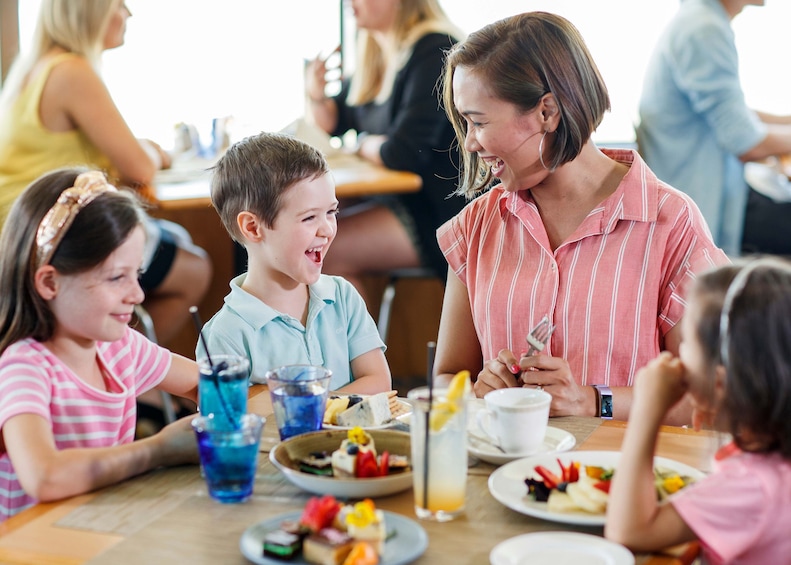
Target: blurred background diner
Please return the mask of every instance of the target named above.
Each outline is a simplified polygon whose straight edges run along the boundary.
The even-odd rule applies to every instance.
[[[744,253],[766,253],[791,255],[791,203],[777,201],[745,177],[745,162],[762,163],[791,153],[791,114],[779,115],[753,109],[746,102],[740,79],[738,53],[731,23],[746,8],[764,5],[763,0],[683,0],[679,10],[665,30],[655,48],[646,71],[640,103],[640,119],[637,129],[639,150],[648,163],[662,179],[690,195],[701,209],[717,244],[734,258]]]
[[[305,112],[304,61],[326,54],[342,41],[343,71],[348,76],[354,72],[356,24],[350,1],[296,0],[280,4],[274,13],[270,3],[253,0],[218,2],[214,0],[170,0],[163,2],[128,0],[127,5],[134,15],[128,22],[124,48],[105,52],[100,74],[121,114],[135,136],[153,140],[166,150],[176,150],[177,124],[188,124],[201,144],[209,147],[215,117],[223,121],[230,142],[263,130],[278,131]],[[679,1],[637,3],[630,0],[489,0],[484,11],[474,3],[439,0],[440,5],[454,24],[468,32],[500,18],[527,10],[547,10],[568,18],[580,29],[609,89],[613,111],[606,114],[592,138],[599,145],[634,147],[642,75],[662,31],[679,9]],[[777,114],[791,114],[783,55],[787,50],[787,22],[791,21],[791,3],[769,0],[761,10],[746,10],[732,22],[739,57],[742,86],[748,106]],[[403,281],[394,302],[387,356],[396,382],[423,377],[425,370],[425,342],[436,337],[443,294],[443,285],[437,279]],[[39,4],[38,0],[4,0],[0,5],[0,57],[3,80],[18,48],[29,48]],[[216,268],[223,268],[227,237],[213,210],[174,210],[152,209],[152,215],[174,220],[189,229],[195,243],[208,251]],[[199,307],[205,320],[220,308],[229,277],[217,276]],[[195,335],[191,327],[184,327],[173,349],[189,355],[194,353]],[[373,279],[370,307],[374,313],[385,282]],[[615,14],[620,23],[613,33]]]

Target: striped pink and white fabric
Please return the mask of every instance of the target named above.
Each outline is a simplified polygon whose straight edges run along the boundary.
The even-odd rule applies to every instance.
[[[495,357],[502,348],[517,353],[526,349],[525,335],[547,313],[556,327],[545,352],[566,359],[579,384],[631,385],[635,372],[660,352],[664,335],[682,318],[686,292],[696,273],[730,261],[713,242],[703,217],[690,198],[657,179],[636,152],[628,150],[604,150],[610,157],[631,167],[615,192],[592,211],[567,241],[552,251],[537,207],[529,191],[507,192],[499,185],[475,199],[459,214],[437,229],[438,242],[451,268],[468,289],[474,322],[484,361]]]
[[[121,340],[97,343],[97,355],[111,381],[110,391],[99,390],[87,385],[44,346],[33,339],[24,339],[7,348],[0,358],[0,430],[10,418],[22,414],[33,414],[41,416],[51,423],[54,439],[58,449],[113,446],[133,442],[136,420],[136,397],[160,383],[170,368],[170,352],[149,341],[138,332],[128,329]],[[0,446],[0,522],[37,502],[23,491],[4,446]]]

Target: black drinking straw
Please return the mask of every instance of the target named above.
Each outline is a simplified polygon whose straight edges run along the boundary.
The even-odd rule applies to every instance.
[[[428,500],[429,482],[429,456],[430,418],[433,402],[433,370],[436,347],[436,342],[430,341],[427,345],[427,373],[426,378],[428,390],[428,407],[426,411],[425,422],[424,455],[424,477],[423,508],[429,510]]]
[[[195,327],[200,341],[206,353],[211,372],[211,378],[217,393],[218,398],[222,409],[232,429],[236,427],[236,423],[225,400],[219,385],[218,375],[208,349],[202,330],[202,323],[196,306],[190,306],[189,311],[192,316]]]

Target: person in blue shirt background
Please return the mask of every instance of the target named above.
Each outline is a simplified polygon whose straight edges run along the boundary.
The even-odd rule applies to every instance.
[[[647,68],[639,107],[640,121],[637,127],[637,140],[640,153],[659,178],[689,194],[699,206],[711,230],[714,242],[732,257],[748,252],[791,254],[791,203],[779,204],[750,189],[744,177],[744,163],[791,153],[791,116],[777,116],[755,111],[747,106],[740,82],[737,51],[731,21],[748,5],[763,6],[763,0],[682,0],[679,10],[660,37]]]

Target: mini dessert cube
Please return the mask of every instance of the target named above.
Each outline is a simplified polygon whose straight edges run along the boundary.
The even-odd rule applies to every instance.
[[[334,528],[324,528],[318,532],[310,535],[303,541],[303,557],[307,562],[317,565],[341,565],[351,551],[355,542],[349,535]]]
[[[302,539],[297,535],[280,529],[267,533],[264,538],[263,543],[263,555],[285,560],[291,560],[297,555],[302,548]]]

